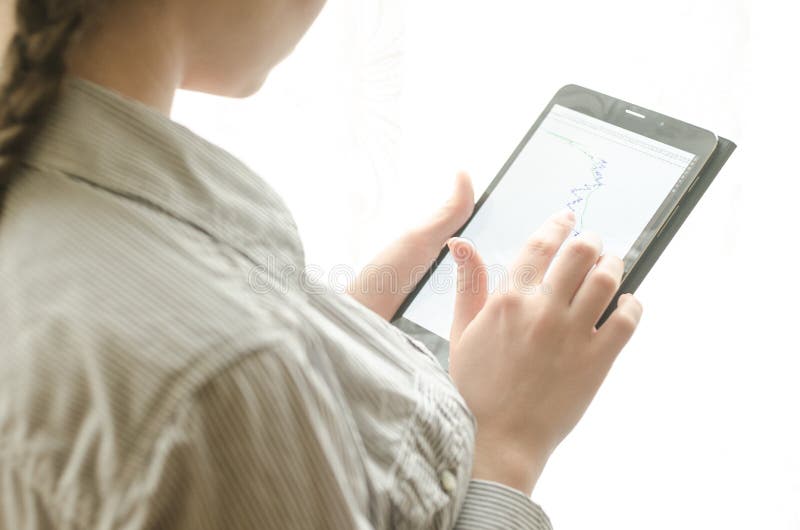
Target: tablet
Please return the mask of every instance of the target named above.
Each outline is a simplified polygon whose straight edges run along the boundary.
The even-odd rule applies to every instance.
[[[568,85],[559,90],[478,201],[471,217],[456,234],[471,241],[487,265],[489,292],[508,287],[508,267],[533,232],[553,213],[568,208],[575,212],[576,222],[570,238],[587,229],[599,233],[603,240],[603,252],[618,255],[624,259],[625,268],[620,289],[596,326],[600,327],[614,308],[619,294],[634,291],[735,146],[709,131],[650,110],[576,85]],[[422,341],[446,368],[449,348],[448,339],[453,316],[456,290],[456,265],[446,246],[436,261],[406,299],[393,319],[393,323],[408,334]]]

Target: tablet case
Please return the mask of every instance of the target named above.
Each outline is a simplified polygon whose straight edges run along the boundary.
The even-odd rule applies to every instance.
[[[599,328],[611,314],[616,307],[618,298],[622,293],[632,293],[636,290],[702,196],[728,159],[737,147],[735,143],[719,136],[717,146],[702,169],[698,174],[692,187],[683,197],[668,221],[643,253],[636,264],[623,281],[612,301],[595,326]]]

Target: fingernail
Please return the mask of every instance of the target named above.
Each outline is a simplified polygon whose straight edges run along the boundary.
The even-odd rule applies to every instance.
[[[452,237],[447,242],[448,248],[449,248],[455,262],[459,265],[464,264],[469,254],[469,249],[471,245],[468,240],[457,237]],[[469,245],[467,246],[461,246],[463,245]]]
[[[462,174],[466,174],[464,173],[466,172],[460,171],[456,173],[456,176],[453,182],[452,188],[453,192],[457,191],[460,185],[460,181],[462,178]]]
[[[575,219],[575,215],[574,211],[569,208],[565,208],[556,215],[569,221],[574,223]]]

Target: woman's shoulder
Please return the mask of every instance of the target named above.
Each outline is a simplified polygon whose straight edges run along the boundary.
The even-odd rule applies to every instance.
[[[146,337],[150,341],[162,335],[175,336],[190,322],[201,321],[206,329],[237,329],[233,322],[244,322],[252,311],[252,289],[248,283],[248,263],[231,247],[192,225],[149,205],[64,176],[32,170],[10,193],[0,226],[0,268],[4,294],[20,309],[52,315],[55,310],[102,329],[124,328],[132,330],[146,322],[160,329],[149,329]]]
[[[271,333],[277,325],[287,329],[299,321],[291,305],[267,296],[256,296],[248,281],[249,264],[232,249],[205,233],[148,206],[60,175],[30,170],[9,193],[0,228],[0,335],[5,338],[0,358],[0,380],[26,380],[29,387],[17,389],[24,394],[34,388],[47,390],[40,397],[53,407],[62,406],[52,400],[101,400],[90,405],[126,409],[125,427],[133,433],[152,418],[168,393],[206,378],[254,347],[266,349],[286,335]]]
[[[234,250],[208,234],[150,206],[55,172],[27,170],[9,192],[0,225],[0,327],[0,401],[7,405],[0,410],[0,445],[13,449],[0,458],[0,468],[25,470],[46,469],[49,475],[35,479],[41,488],[59,488],[43,492],[47,498],[67,494],[67,471],[81,461],[105,462],[87,488],[100,487],[122,470],[133,457],[152,445],[174,414],[196,389],[256,351],[301,351],[293,344],[286,346],[300,320],[291,304],[277,298],[282,294],[256,295],[248,281],[249,263]]]

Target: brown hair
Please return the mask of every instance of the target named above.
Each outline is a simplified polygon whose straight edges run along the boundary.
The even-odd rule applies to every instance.
[[[84,11],[89,0],[16,0],[16,27],[3,59],[3,71],[0,80],[0,211],[3,197],[24,154],[25,149],[40,128],[48,112],[55,103],[64,81],[67,50],[72,41],[77,37],[84,21]]]

